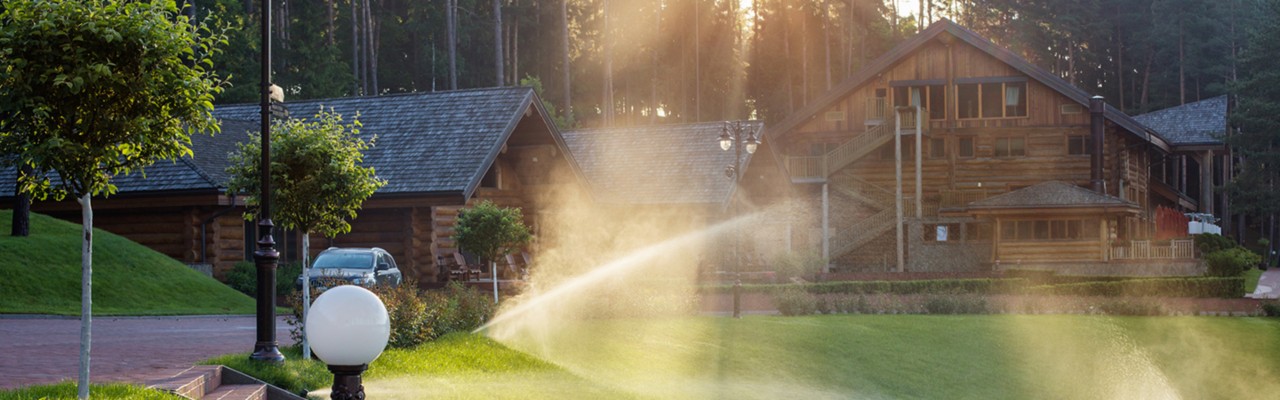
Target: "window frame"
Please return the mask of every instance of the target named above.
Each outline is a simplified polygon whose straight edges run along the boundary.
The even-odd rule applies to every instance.
[[[947,142],[945,137],[931,137],[929,140],[929,152],[925,154],[928,159],[947,159]],[[941,154],[935,154],[936,149],[941,149]],[[940,147],[937,143],[941,142]]]
[[[993,158],[1011,158],[1026,157],[1026,136],[1003,136],[995,138],[995,142],[993,144]],[[1012,143],[1019,140],[1020,144],[1018,154],[1014,154]],[[1007,149],[1005,149],[1006,154],[1001,155],[1001,141],[1005,141]]]
[[[954,106],[957,120],[1005,119],[1028,118],[1030,109],[1028,94],[1030,85],[1026,79],[1019,77],[995,77],[993,78],[982,78],[962,79],[961,82],[955,84],[955,97]],[[962,87],[973,87],[977,96],[976,102],[977,108],[971,117],[961,113],[961,96],[963,92]],[[991,90],[998,91],[999,101],[992,104],[1000,103],[999,116],[988,116],[983,103],[989,100],[986,88],[992,85],[998,85]],[[1020,103],[1012,106],[1007,104],[1007,95],[1009,86],[1021,86]],[[1010,115],[1010,107],[1021,111],[1022,115]]]
[[[977,147],[976,142],[976,136],[958,136],[956,142],[956,151],[955,153],[957,158],[968,159],[976,158],[976,151]],[[964,155],[964,147],[962,144],[967,141],[969,144],[969,155]]]
[[[1069,156],[1083,157],[1092,155],[1092,136],[1087,134],[1073,134],[1066,137],[1066,154]],[[1072,152],[1072,142],[1077,140],[1080,141],[1082,148],[1082,152]]]

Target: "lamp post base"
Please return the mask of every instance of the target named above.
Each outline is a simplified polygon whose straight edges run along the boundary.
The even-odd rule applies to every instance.
[[[254,351],[250,356],[250,360],[278,363],[284,362],[285,356],[279,351],[277,343],[273,342],[257,342]]]
[[[330,398],[333,400],[365,400],[365,394],[361,379],[361,375],[367,368],[368,364],[360,364],[362,365],[350,366],[328,365],[328,369],[334,374],[334,379]]]

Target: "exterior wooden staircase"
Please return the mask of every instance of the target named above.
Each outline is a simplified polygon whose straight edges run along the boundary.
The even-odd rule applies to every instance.
[[[147,387],[172,393],[189,399],[200,400],[306,400],[304,398],[272,385],[264,383],[252,377],[221,365],[198,365],[168,377],[149,380],[143,384]]]
[[[837,221],[837,232],[831,239],[831,256],[837,257],[850,252],[893,229],[896,211],[893,205],[894,195],[886,189],[849,175],[837,175],[833,180],[831,187],[836,188],[835,192],[880,210],[869,216],[853,221]],[[912,198],[904,198],[904,217],[911,217],[914,213],[914,207],[907,207],[911,202]]]

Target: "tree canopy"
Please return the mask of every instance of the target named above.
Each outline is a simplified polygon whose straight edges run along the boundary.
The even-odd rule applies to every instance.
[[[0,19],[0,115],[0,154],[18,154],[17,163],[31,167],[31,173],[20,176],[21,191],[39,198],[73,196],[115,192],[110,177],[140,170],[156,161],[190,155],[190,133],[218,131],[218,124],[211,114],[214,97],[223,86],[212,69],[212,59],[225,37],[202,24],[191,26],[180,16],[173,2],[125,3],[103,0],[77,1],[46,1],[6,0]]]
[[[498,256],[512,253],[532,240],[532,236],[523,222],[523,215],[519,208],[500,207],[485,199],[471,208],[461,210],[457,218],[453,237],[462,250],[473,253],[490,262],[494,262]]]
[[[364,151],[373,145],[374,139],[367,142],[360,138],[358,118],[345,125],[340,114],[322,109],[313,118],[306,120],[292,118],[273,122],[271,140],[271,176],[273,220],[285,228],[317,233],[330,237],[350,231],[349,219],[354,219],[361,204],[387,182],[378,178],[373,168],[362,165]],[[261,144],[256,135],[251,132],[251,140],[241,144],[230,156],[228,194],[247,194],[247,205],[257,207],[260,203]],[[257,214],[254,210],[246,216],[251,218]]]

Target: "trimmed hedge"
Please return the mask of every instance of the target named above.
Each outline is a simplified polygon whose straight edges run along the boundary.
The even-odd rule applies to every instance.
[[[1163,278],[1102,282],[1090,282],[1056,285],[1045,285],[1026,288],[1024,294],[1041,295],[1105,296],[1110,297],[1126,296],[1131,297],[1183,297],[1206,298],[1236,298],[1244,296],[1244,279],[1240,277],[1195,277],[1193,278]]]
[[[895,281],[849,281],[791,284],[742,285],[742,293],[755,293],[795,297],[795,292],[819,295],[824,294],[843,294],[856,295],[889,294],[903,295],[920,294],[1036,295],[1163,297],[1236,298],[1244,296],[1244,281],[1242,277],[1180,277],[1176,278],[1152,278],[1092,281],[1044,285],[1036,285],[1023,278],[1003,279],[974,279]],[[704,286],[700,291],[705,294],[729,294],[733,287],[729,285]]]
[[[1015,294],[1019,289],[1028,285],[1026,279],[953,279],[949,280],[885,281],[849,281],[791,284],[742,285],[743,293],[756,293],[777,294],[783,291],[796,289],[813,294],[954,294],[963,293],[986,294]],[[701,288],[702,293],[731,293],[732,285],[719,285]]]

